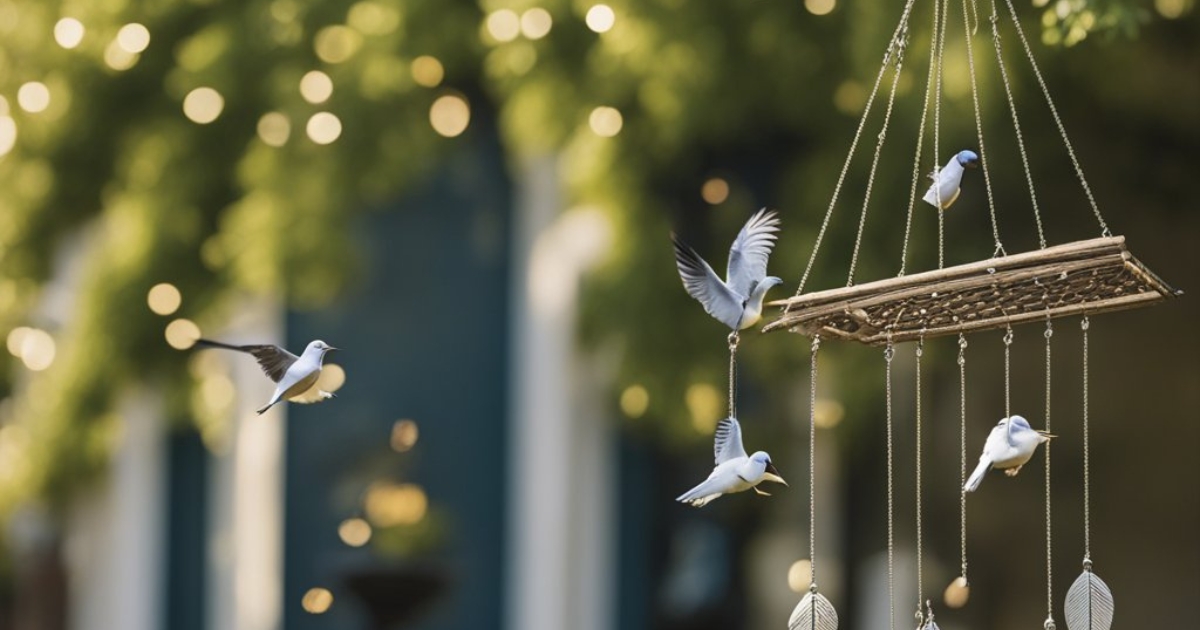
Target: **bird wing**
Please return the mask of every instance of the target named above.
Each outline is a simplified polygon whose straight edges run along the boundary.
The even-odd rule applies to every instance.
[[[743,304],[744,296],[738,296],[719,278],[708,264],[690,247],[681,241],[676,235],[671,234],[677,265],[684,287],[690,295],[702,304],[706,312],[731,328],[737,329],[743,313]]]
[[[1013,423],[1011,418],[1004,420],[1005,428],[1005,436],[1007,445],[1012,448],[1016,448],[1017,445],[1013,435]]]
[[[300,393],[287,399],[291,402],[305,404],[310,404],[320,402],[331,397],[331,395],[319,389],[318,385],[315,381],[312,386]]]
[[[755,285],[767,275],[768,260],[776,241],[781,222],[776,212],[763,209],[750,218],[739,233],[731,248],[728,261],[726,282],[734,292],[748,298]]]
[[[746,458],[747,454],[744,449],[740,424],[736,418],[725,418],[719,422],[715,432],[714,441],[714,450],[715,462],[718,466],[732,459],[739,458]]]
[[[266,344],[254,345],[233,345],[199,338],[196,345],[226,349],[247,353],[253,355],[266,375],[277,383],[281,380],[293,363],[299,360],[297,356],[278,346]]]

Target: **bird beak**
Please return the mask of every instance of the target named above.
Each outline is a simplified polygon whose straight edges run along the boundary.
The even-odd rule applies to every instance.
[[[773,464],[768,463],[762,478],[768,481],[779,483],[785,486],[788,486],[787,482],[780,476],[779,471],[775,468]]]
[[[1050,439],[1058,437],[1057,435],[1051,434],[1045,431],[1039,431],[1036,431],[1038,434],[1045,438]]]
[[[333,347],[331,346],[326,348],[326,351],[337,351],[341,349],[334,347]]]
[[[970,160],[964,165],[968,168],[974,169],[978,168],[978,159],[974,159],[976,160]]]

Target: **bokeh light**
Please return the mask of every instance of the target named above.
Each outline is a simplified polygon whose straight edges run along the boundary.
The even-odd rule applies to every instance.
[[[612,29],[615,23],[615,14],[612,8],[605,4],[598,4],[591,7],[587,12],[585,18],[585,22],[588,28],[597,33],[604,33]]]
[[[30,331],[30,328],[22,326],[11,329],[6,338],[6,346],[11,355],[17,358],[21,358],[21,349],[24,338]]]
[[[180,318],[172,321],[166,326],[164,335],[169,345],[178,350],[183,350],[190,349],[201,336],[201,332],[198,326],[193,322],[187,319]]]
[[[375,482],[368,489],[364,506],[368,519],[378,527],[388,527],[416,524],[425,518],[428,506],[428,500],[423,489],[414,484],[396,484],[388,482]]]
[[[4,156],[14,148],[17,138],[17,127],[14,119],[6,115],[0,115],[0,156]]]
[[[1178,19],[1191,12],[1194,7],[1194,0],[1154,0],[1155,10],[1163,17],[1167,19]]]
[[[308,102],[314,104],[319,104],[328,100],[332,95],[334,86],[332,80],[327,73],[317,70],[313,70],[305,74],[302,78],[299,85],[302,97]]]
[[[805,8],[812,14],[820,16],[826,15],[833,11],[836,6],[836,0],[804,0]]]
[[[318,112],[309,118],[306,127],[306,133],[311,140],[316,143],[322,145],[326,145],[335,141],[340,137],[342,130],[342,125],[340,119],[334,114],[327,112]]]
[[[260,139],[266,144],[273,147],[281,147],[287,142],[291,131],[291,124],[287,116],[279,112],[269,112],[260,118],[257,125],[257,133]]]
[[[718,177],[714,177],[705,181],[701,188],[701,196],[708,204],[715,205],[725,202],[730,194],[730,188],[728,183],[725,179]]]
[[[514,11],[507,9],[501,9],[490,14],[486,19],[486,27],[489,34],[496,40],[500,42],[508,42],[517,38],[521,31],[521,26],[520,19]]]
[[[133,67],[138,61],[140,57],[138,54],[132,53],[122,48],[115,39],[105,48],[104,57],[105,64],[114,70],[123,71]]]
[[[54,31],[54,37],[56,42],[65,49],[72,49],[78,46],[81,42],[85,34],[85,27],[79,20],[69,17],[64,17],[55,24]]]
[[[309,588],[304,595],[301,602],[302,608],[307,612],[311,614],[318,615],[327,612],[332,605],[334,600],[332,593],[327,589],[319,587]]]
[[[445,137],[455,137],[461,135],[468,127],[470,120],[470,108],[465,98],[457,95],[444,95],[435,100],[430,109],[430,124],[437,133]]]
[[[690,413],[693,427],[696,431],[704,435],[711,435],[724,411],[721,404],[721,395],[716,387],[707,383],[694,383],[687,388],[685,395],[685,402]]]
[[[814,408],[814,423],[818,428],[829,429],[836,427],[843,420],[845,413],[845,409],[843,404],[839,400],[825,398],[821,398],[816,400]]]
[[[338,534],[343,543],[352,547],[361,547],[368,543],[372,535],[372,529],[369,523],[361,518],[351,518],[343,521],[338,528]]]
[[[316,386],[321,390],[326,392],[333,393],[337,391],[345,384],[346,376],[344,369],[339,365],[330,363],[326,363],[323,367]]]
[[[403,419],[395,422],[393,425],[390,438],[390,445],[393,450],[397,452],[406,452],[412,449],[416,444],[419,438],[419,428],[416,422],[410,419]]]
[[[25,83],[18,88],[17,99],[18,105],[24,110],[31,113],[40,113],[49,107],[51,95],[47,86],[43,83],[34,81]]]
[[[363,37],[355,30],[343,25],[332,25],[319,30],[314,39],[314,50],[317,56],[324,62],[334,64],[346,61],[355,55],[361,46]]]
[[[444,68],[440,61],[434,57],[426,55],[422,55],[414,59],[411,65],[411,71],[414,82],[424,87],[436,87],[444,80]]]
[[[806,593],[811,583],[811,561],[808,559],[802,559],[794,562],[789,568],[787,575],[787,580],[789,589],[796,593]]]
[[[147,298],[147,302],[150,310],[159,315],[169,315],[175,312],[181,306],[182,298],[181,292],[173,285],[169,283],[159,283],[152,287],[148,293]]]
[[[137,54],[143,52],[149,46],[150,40],[150,32],[144,25],[137,23],[131,23],[123,26],[117,33],[116,42],[121,49],[132,54]]]
[[[634,419],[642,417],[648,408],[650,400],[649,394],[644,386],[636,384],[628,386],[624,389],[620,397],[620,407],[623,413],[628,417]]]
[[[521,32],[529,39],[534,40],[540,39],[546,36],[551,30],[553,22],[552,15],[545,9],[540,7],[536,7],[528,10],[523,13],[520,19]]]
[[[40,371],[46,369],[52,364],[56,354],[56,345],[53,338],[46,332],[39,329],[27,327],[18,327],[9,332],[6,341],[7,349],[14,356],[22,360],[26,367],[33,371]]]
[[[612,137],[617,135],[621,130],[623,126],[623,118],[620,112],[613,107],[601,106],[592,110],[589,117],[589,125],[593,132],[602,137]]]
[[[224,106],[224,100],[220,93],[210,87],[200,87],[193,90],[186,95],[183,104],[183,110],[188,119],[199,124],[207,124],[216,120],[220,115]]]
[[[400,24],[400,15],[395,8],[372,0],[364,0],[354,4],[347,13],[347,23],[355,29],[365,34],[374,35],[384,35],[394,32]]]
[[[970,589],[966,579],[960,576],[950,583],[945,590],[943,598],[946,605],[951,608],[962,608],[968,602]]]

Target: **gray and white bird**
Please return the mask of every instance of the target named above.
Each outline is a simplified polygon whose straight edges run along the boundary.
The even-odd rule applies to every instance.
[[[780,221],[775,212],[762,209],[751,217],[739,233],[730,250],[725,281],[721,280],[709,265],[689,246],[680,240],[676,234],[671,234],[678,270],[688,293],[702,304],[706,312],[735,331],[751,327],[761,319],[763,299],[769,289],[783,282],[780,278],[766,275],[768,260],[779,231]]]
[[[757,487],[762,481],[771,481],[787,486],[766,452],[758,451],[748,457],[743,446],[740,424],[737,419],[730,417],[719,421],[714,438],[715,468],[705,481],[675,499],[699,508],[725,494],[740,492],[753,488],[758,495],[770,496]]]
[[[227,349],[247,353],[253,355],[267,376],[277,383],[275,391],[268,403],[255,411],[260,415],[282,400],[306,404],[318,402],[334,397],[334,394],[320,390],[316,385],[322,370],[323,359],[326,353],[337,349],[320,340],[311,341],[299,357],[276,345],[234,345],[202,339],[196,341],[197,346]]]
[[[979,161],[979,156],[970,150],[963,150],[956,154],[941,170],[931,177],[934,182],[923,197],[923,201],[942,210],[948,209],[957,199],[961,191],[961,183],[965,168],[977,168]]]
[[[1030,460],[1038,445],[1048,441],[1055,436],[1043,431],[1033,430],[1026,419],[1018,415],[1003,419],[992,429],[987,439],[978,465],[965,484],[963,490],[968,493],[976,490],[989,469],[994,468],[1002,470],[1009,476],[1016,476],[1023,465]]]

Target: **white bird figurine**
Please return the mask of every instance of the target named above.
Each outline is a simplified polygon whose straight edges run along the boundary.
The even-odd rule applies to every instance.
[[[233,345],[199,338],[196,343],[200,346],[220,348],[243,352],[253,355],[268,377],[278,384],[269,402],[255,412],[260,415],[282,400],[287,400],[299,403],[313,403],[335,397],[334,394],[320,390],[316,385],[322,370],[323,357],[326,353],[337,349],[320,340],[315,340],[309,343],[302,355],[298,357],[284,349],[274,345]]]
[[[739,233],[730,250],[725,282],[719,278],[708,263],[673,233],[671,234],[678,269],[687,292],[701,303],[708,313],[735,331],[751,327],[761,319],[763,299],[769,289],[783,282],[780,278],[766,275],[768,259],[775,243],[780,222],[775,212],[763,209],[751,217]]]
[[[992,429],[987,439],[978,465],[965,484],[963,490],[970,493],[977,489],[986,473],[991,468],[1001,469],[1009,476],[1016,476],[1022,466],[1030,460],[1038,445],[1048,441],[1055,436],[1045,432],[1032,429],[1026,419],[1018,415],[1003,419]]]
[[[714,438],[715,468],[705,481],[678,497],[677,501],[701,507],[724,494],[740,492],[752,488],[760,495],[770,495],[756,487],[764,480],[787,485],[772,463],[769,455],[761,450],[748,457],[743,447],[740,423],[731,417],[720,420]]]
[[[961,191],[961,183],[965,168],[977,168],[979,161],[979,156],[970,150],[963,150],[958,153],[935,175],[931,176],[934,182],[923,197],[923,201],[942,210],[948,209],[957,199]]]

